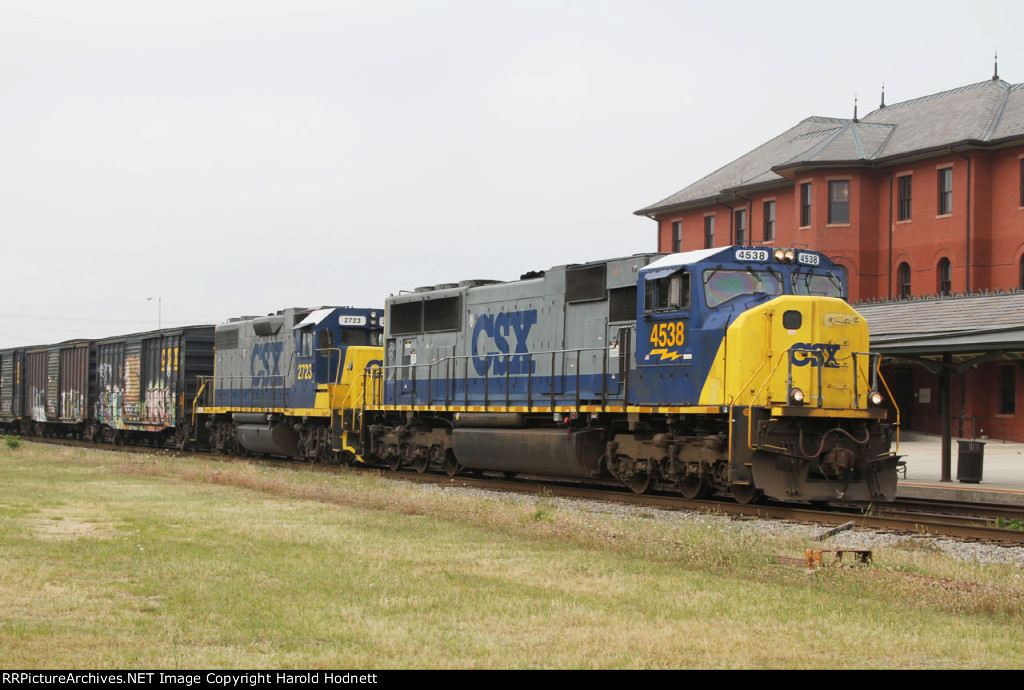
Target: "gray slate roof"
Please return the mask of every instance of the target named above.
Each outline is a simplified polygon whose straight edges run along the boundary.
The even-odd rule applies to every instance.
[[[1004,293],[918,299],[855,305],[855,309],[867,320],[872,350],[892,353],[901,352],[974,351],[989,349],[1024,349],[1024,290]]]
[[[634,213],[644,215],[674,207],[713,199],[732,190],[777,182],[786,178],[779,172],[791,167],[837,164],[859,165],[884,162],[916,153],[969,142],[983,145],[1024,136],[1024,84],[1011,85],[1001,79],[982,82],[880,108],[858,120],[818,117],[810,117],[750,152],[674,194]]]

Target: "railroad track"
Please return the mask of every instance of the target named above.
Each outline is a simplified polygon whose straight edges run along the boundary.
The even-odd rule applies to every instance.
[[[293,460],[253,458],[244,459],[282,467],[302,468],[325,472],[372,471],[393,479],[553,497],[602,501],[667,510],[701,510],[743,518],[779,519],[832,526],[852,522],[857,529],[908,533],[1024,547],[1024,531],[996,526],[997,518],[1024,521],[1024,510],[1013,506],[919,499],[900,499],[891,505],[837,506],[825,510],[809,506],[789,504],[768,504],[741,505],[729,500],[688,500],[675,495],[637,495],[612,485],[583,486],[555,480],[526,477],[511,479],[489,475],[461,475],[454,477],[439,474],[404,471],[391,472],[379,467],[367,466],[312,465]],[[149,446],[114,446],[67,439],[45,439],[37,442],[119,452],[153,453],[235,461],[240,458],[204,453],[185,453],[172,449]]]

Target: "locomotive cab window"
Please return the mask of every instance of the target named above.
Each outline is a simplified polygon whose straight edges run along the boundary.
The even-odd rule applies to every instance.
[[[651,312],[687,310],[690,305],[690,274],[678,270],[668,276],[659,271],[647,276],[645,288],[644,312]]]
[[[318,341],[318,349],[324,350],[329,349],[334,347],[334,333],[329,329],[323,329],[319,332]]]
[[[299,356],[304,357],[311,357],[313,353],[313,337],[312,326],[299,330]]]
[[[715,307],[740,296],[775,295],[783,295],[783,281],[779,274],[765,270],[756,270],[749,268],[745,270],[715,269],[705,271],[703,277],[705,292],[705,300],[708,307]]]
[[[842,272],[829,271],[826,275],[814,273],[795,273],[791,275],[793,294],[797,295],[835,297],[843,299],[845,295],[844,287],[845,277]]]

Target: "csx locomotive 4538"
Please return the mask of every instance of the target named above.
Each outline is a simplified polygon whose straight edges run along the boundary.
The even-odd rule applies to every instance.
[[[878,356],[869,352],[865,320],[845,302],[846,282],[843,270],[817,251],[731,247],[667,255],[648,254],[556,268],[511,282],[467,281],[394,296],[386,301],[384,366],[370,370],[362,410],[339,416],[351,450],[364,459],[380,459],[392,468],[494,471],[590,479],[616,478],[639,494],[653,487],[677,490],[690,499],[725,492],[744,503],[766,496],[787,501],[889,501],[895,497],[897,456],[889,450],[895,427],[886,422]]]
[[[0,351],[0,429],[131,442],[143,441],[303,458],[314,461],[360,461],[420,471],[521,473],[589,480],[618,480],[639,494],[655,487],[695,498],[723,492],[745,503],[764,497],[803,501],[890,501],[895,497],[897,455],[890,450],[896,427],[888,423],[878,356],[869,352],[866,322],[845,302],[846,284],[844,271],[817,251],[730,247],[675,254],[644,254],[535,272],[511,282],[475,280],[420,289],[388,298],[384,309],[337,307],[287,309],[266,316],[231,319],[215,327],[195,326],[106,339]]]

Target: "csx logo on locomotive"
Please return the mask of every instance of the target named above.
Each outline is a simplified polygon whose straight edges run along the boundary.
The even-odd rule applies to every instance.
[[[284,345],[281,341],[255,344],[250,359],[250,373],[253,377],[252,382],[253,387],[261,387],[274,384],[273,377],[280,376],[280,360],[283,353]]]
[[[503,312],[496,315],[482,314],[478,316],[473,330],[472,349],[474,369],[479,376],[484,376],[488,371],[495,375],[536,373],[536,362],[528,359],[529,351],[527,341],[530,330],[537,322],[537,309],[507,313]],[[509,340],[510,335],[514,335],[514,351]],[[488,346],[492,341],[497,350],[491,350]],[[507,355],[504,357],[497,357],[493,355]],[[482,343],[480,335],[485,336]]]
[[[812,344],[802,343],[795,343],[790,349],[790,361],[795,366],[801,367],[809,365],[813,367],[840,368],[836,355],[842,345],[827,343],[816,343]]]

